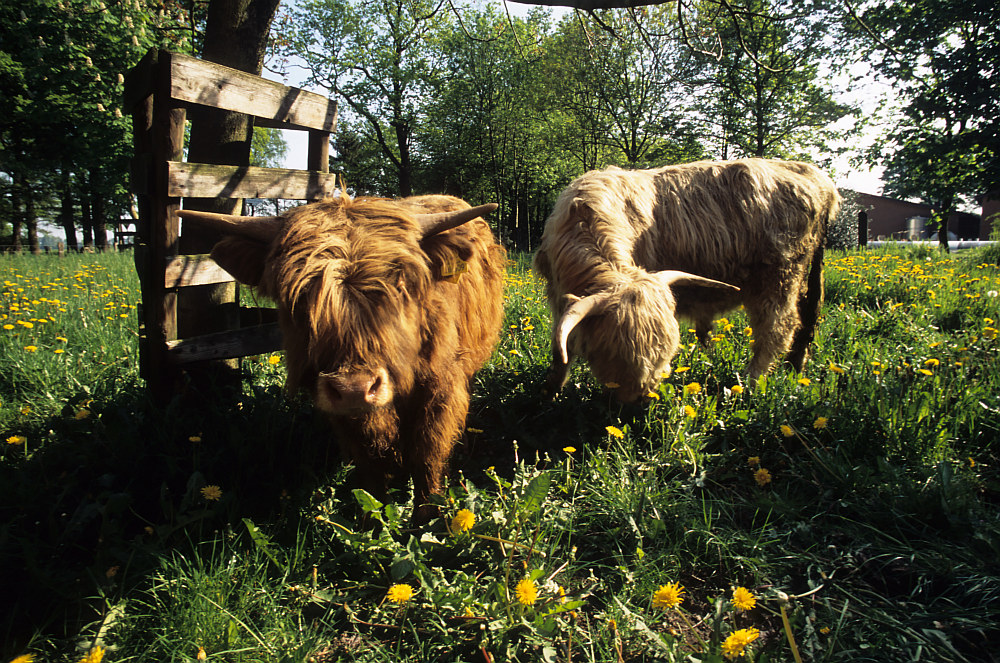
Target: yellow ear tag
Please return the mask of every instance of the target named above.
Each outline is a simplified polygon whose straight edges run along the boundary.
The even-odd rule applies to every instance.
[[[447,264],[442,266],[441,274],[442,280],[453,283],[457,283],[459,279],[460,275],[468,271],[468,263],[457,258],[453,264]]]

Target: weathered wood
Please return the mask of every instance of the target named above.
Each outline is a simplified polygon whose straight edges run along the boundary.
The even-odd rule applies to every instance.
[[[310,130],[309,135],[307,161],[307,170],[323,172],[329,172],[329,160],[330,132],[322,131]]]
[[[128,112],[134,112],[136,106],[148,98],[154,91],[159,51],[151,48],[136,65],[124,76],[123,97],[123,108]]]
[[[232,276],[218,265],[209,255],[201,254],[197,255],[181,255],[168,258],[166,266],[164,286],[169,289],[174,288],[232,282],[234,280]]]
[[[334,195],[336,188],[336,175],[327,173],[299,170],[228,166],[180,162],[176,161],[168,164],[168,191],[170,195],[179,197],[264,198],[277,198],[299,200],[315,200]]]
[[[131,166],[131,190],[138,195],[139,223],[135,256],[144,298],[140,306],[140,359],[142,375],[155,399],[164,402],[176,394],[181,386],[181,366],[197,362],[236,358],[281,349],[281,335],[274,308],[239,308],[239,328],[177,340],[177,293],[234,281],[206,255],[178,255],[181,250],[177,212],[182,198],[272,198],[315,200],[336,194],[336,176],[329,174],[329,141],[337,120],[337,104],[330,99],[216,64],[175,53],[151,50],[126,77],[123,105],[133,114],[135,153]],[[257,126],[309,130],[307,171],[182,163],[186,108],[194,104],[255,116]],[[201,253],[207,249],[194,247],[186,252]]]
[[[260,126],[270,126],[279,128],[316,129],[333,132],[337,119],[337,102],[320,95],[290,87],[221,65],[172,52],[170,59],[171,96],[178,100],[247,114],[264,120],[256,122]]]
[[[204,335],[188,339],[169,341],[166,345],[171,360],[178,364],[186,364],[199,361],[218,359],[228,359],[277,351],[282,348],[282,335],[279,327],[276,323]]]

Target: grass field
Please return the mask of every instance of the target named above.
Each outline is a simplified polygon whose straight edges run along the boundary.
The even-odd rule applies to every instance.
[[[395,661],[996,661],[1000,656],[1000,338],[1000,268],[982,254],[884,251],[827,255],[827,301],[811,360],[802,376],[780,368],[753,388],[738,379],[754,338],[741,311],[719,320],[710,349],[700,348],[689,331],[671,372],[645,407],[618,405],[581,365],[554,403],[542,402],[538,392],[547,364],[549,318],[542,291],[523,256],[511,263],[504,335],[491,363],[479,373],[465,441],[454,456],[444,518],[421,530],[410,529],[406,491],[386,505],[350,490],[350,477],[308,404],[282,396],[282,355],[246,358],[244,391],[207,398],[189,395],[162,409],[148,404],[138,374],[135,307],[139,297],[130,254],[0,258],[0,662],[28,655],[39,661]],[[359,528],[359,513],[367,512],[374,528]]]

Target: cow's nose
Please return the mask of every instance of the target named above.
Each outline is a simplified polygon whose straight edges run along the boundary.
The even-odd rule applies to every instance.
[[[365,410],[384,405],[387,398],[387,375],[384,369],[373,371],[358,371],[349,373],[325,374],[320,377],[321,400],[325,400],[333,411]]]

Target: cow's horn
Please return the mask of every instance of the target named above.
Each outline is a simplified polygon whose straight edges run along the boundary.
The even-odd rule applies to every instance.
[[[740,291],[739,287],[723,282],[676,270],[664,270],[656,274],[659,279],[666,285],[692,285]]]
[[[611,293],[601,292],[582,298],[571,295],[566,296],[571,303],[565,310],[560,318],[556,332],[556,340],[561,360],[564,365],[569,363],[567,346],[569,333],[588,315],[601,313],[606,307]]]
[[[178,215],[183,219],[197,222],[202,225],[230,235],[237,235],[269,243],[277,234],[280,228],[281,216],[257,217],[249,217],[214,213],[192,210],[179,210]]]
[[[449,212],[440,213],[418,214],[414,216],[422,228],[424,238],[439,233],[452,229],[476,218],[496,210],[498,206],[495,202],[475,207]]]

